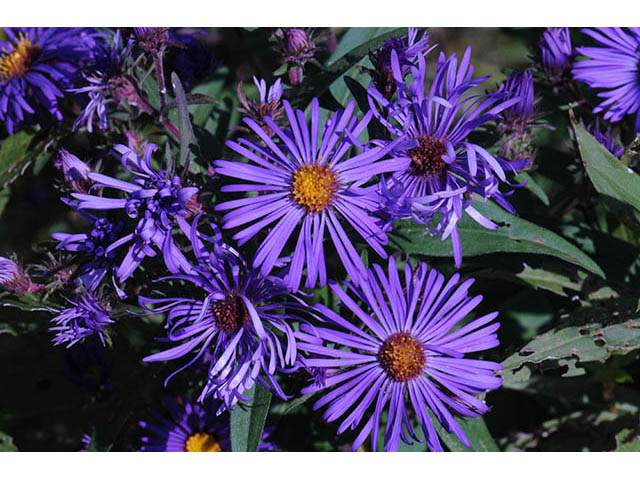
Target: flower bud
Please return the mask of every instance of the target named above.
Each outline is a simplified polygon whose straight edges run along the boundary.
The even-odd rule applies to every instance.
[[[42,287],[38,285],[33,285],[28,275],[23,270],[21,266],[13,260],[0,256],[0,285],[17,296],[21,296],[29,292],[39,291]]]
[[[59,169],[63,174],[65,181],[73,191],[80,193],[86,193],[91,185],[91,181],[88,176],[92,172],[91,168],[77,157],[64,149],[60,149],[58,159],[55,163],[55,167]]]

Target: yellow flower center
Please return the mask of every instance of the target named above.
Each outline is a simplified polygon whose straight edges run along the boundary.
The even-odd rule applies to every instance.
[[[406,332],[392,334],[383,344],[378,353],[378,358],[382,367],[392,380],[402,382],[414,379],[421,375],[426,362],[426,358],[423,345]]]
[[[324,210],[330,203],[334,197],[338,184],[336,180],[336,174],[331,171],[329,167],[321,165],[311,165],[302,167],[294,173],[292,185],[292,193],[294,198],[299,205],[307,209],[309,213],[314,214]]]
[[[185,445],[185,452],[221,452],[222,450],[220,445],[212,435],[207,433],[200,432],[192,435],[187,438]]]
[[[0,80],[4,81],[8,81],[13,78],[23,76],[26,72],[39,52],[39,48],[35,45],[32,45],[29,39],[21,32],[14,50],[10,52],[4,48],[0,55]]]

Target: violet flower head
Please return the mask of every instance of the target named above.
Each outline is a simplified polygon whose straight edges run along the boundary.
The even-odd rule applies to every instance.
[[[65,343],[68,348],[87,337],[96,334],[104,346],[105,342],[104,333],[105,328],[114,322],[110,317],[110,308],[106,301],[100,299],[90,292],[86,292],[76,297],[75,301],[69,300],[71,307],[60,311],[55,312],[59,314],[50,321],[55,325],[48,329],[56,333],[52,343],[57,346]]]
[[[8,40],[0,42],[0,122],[10,136],[17,131],[23,123],[62,121],[62,114],[58,102],[64,95],[64,91],[72,86],[82,62],[87,56],[85,37],[91,35],[89,29],[77,28],[4,28]]]
[[[248,99],[245,93],[241,82],[238,84],[237,93],[241,105],[238,109],[242,114],[257,123],[269,136],[273,136],[273,132],[264,120],[264,117],[270,117],[276,124],[283,115],[283,107],[281,101],[283,93],[283,88],[281,80],[277,79],[272,86],[268,87],[265,80],[254,77],[253,79],[259,93],[259,102]],[[245,127],[241,129],[248,131]]]
[[[42,286],[33,284],[28,274],[23,269],[21,265],[14,260],[0,256],[0,286],[17,296],[25,295],[26,293],[39,291],[43,288]]]
[[[592,134],[596,140],[606,148],[614,157],[619,158],[624,154],[625,150],[624,146],[620,145],[616,140],[615,136],[612,133],[612,129],[610,125],[605,131],[600,126],[597,120],[595,125],[589,129]]]
[[[132,87],[131,80],[126,77],[126,62],[130,57],[135,42],[133,36],[124,42],[118,29],[112,42],[106,38],[99,38],[94,42],[92,50],[92,61],[83,71],[85,86],[69,90],[77,94],[87,94],[88,100],[82,112],[75,121],[73,126],[74,130],[83,124],[89,132],[93,131],[94,122],[102,130],[106,130],[108,125],[108,112],[111,104],[117,103],[122,99],[128,99],[132,105],[137,105],[135,99],[131,98],[130,91]]]
[[[108,248],[119,239],[124,223],[120,221],[113,222],[105,218],[96,217],[84,211],[79,212],[94,224],[92,230],[88,233],[73,234],[65,233],[55,233],[51,236],[60,243],[55,248],[60,251],[61,249],[81,255],[87,261],[80,268],[78,277],[84,288],[94,292],[106,274],[111,273],[113,277],[117,269],[116,258],[116,251]],[[120,296],[124,295],[114,281],[114,285]]]
[[[518,98],[518,102],[503,110],[501,124],[509,125],[511,130],[520,131],[524,130],[533,116],[534,104],[534,94],[533,73],[530,69],[524,72],[514,71],[499,88],[498,91],[504,93],[506,98]]]
[[[468,47],[459,63],[454,53],[447,58],[441,52],[433,82],[428,92],[424,88],[426,69],[424,57],[418,55],[417,66],[411,68],[413,79],[412,84],[406,84],[396,51],[391,52],[391,63],[398,89],[398,99],[392,103],[371,84],[368,89],[369,101],[375,116],[387,129],[398,144],[390,154],[398,166],[391,177],[383,181],[380,188],[384,199],[383,212],[392,218],[410,218],[425,225],[433,234],[442,235],[442,239],[451,238],[456,266],[460,267],[462,259],[461,245],[456,225],[465,211],[485,228],[496,229],[496,225],[472,207],[473,194],[478,194],[485,201],[492,198],[510,212],[515,212],[499,189],[501,183],[507,183],[506,171],[516,171],[528,162],[509,162],[490,153],[483,147],[468,140],[469,134],[484,123],[498,119],[500,113],[519,102],[519,97],[510,98],[503,92],[466,96],[467,92],[489,78],[472,78],[474,68],[470,62],[471,51]],[[431,224],[438,212],[441,217],[436,226]],[[378,145],[384,145],[385,141],[378,141]]]
[[[571,41],[570,30],[566,27],[553,27],[546,30],[543,34],[540,40],[540,44],[542,63],[544,69],[552,83],[556,84],[562,82],[570,71],[572,66],[573,58],[573,50]]]
[[[105,252],[107,255],[123,245],[130,243],[128,251],[117,271],[117,277],[122,282],[132,275],[146,256],[156,256],[155,246],[161,251],[165,264],[171,273],[177,273],[181,268],[189,270],[190,266],[186,259],[174,243],[172,231],[175,226],[179,226],[185,233],[189,232],[189,226],[185,219],[190,213],[188,209],[189,201],[198,191],[197,187],[183,187],[181,178],[173,174],[173,167],[168,165],[162,170],[156,170],[151,163],[152,154],[158,147],[150,142],[145,148],[144,155],[140,156],[124,145],[117,145],[113,148],[120,154],[122,167],[136,178],[131,182],[121,180],[97,173],[90,173],[89,178],[95,182],[94,188],[102,187],[123,192],[125,197],[117,198],[103,197],[89,194],[73,193],[72,197],[79,201],[77,208],[84,210],[123,210],[129,218],[136,219],[137,224],[133,232],[126,234],[108,246]]]
[[[316,315],[325,322],[322,327],[302,327],[298,347],[311,355],[304,360],[306,366],[337,369],[326,381],[324,386],[310,385],[302,393],[328,390],[314,405],[314,409],[329,406],[323,416],[329,423],[342,418],[337,432],[360,429],[352,448],[356,451],[370,436],[372,451],[376,450],[382,427],[383,412],[387,411],[384,433],[384,451],[397,451],[400,440],[411,445],[411,440],[421,441],[411,426],[412,409],[419,422],[430,451],[443,451],[429,411],[445,430],[456,435],[464,445],[469,446],[469,441],[454,416],[477,417],[487,412],[490,408],[475,395],[501,387],[502,379],[493,374],[503,366],[495,362],[466,358],[465,354],[487,350],[498,345],[496,311],[461,325],[466,316],[481,302],[482,296],[469,297],[468,291],[474,280],[470,278],[460,283],[460,275],[456,273],[447,282],[442,274],[422,263],[414,270],[406,263],[403,276],[398,270],[394,260],[390,259],[387,274],[378,264],[369,270],[367,279],[359,288],[347,282],[347,292],[335,283],[331,287],[345,309],[352,312],[354,319],[347,319],[323,305],[315,305]],[[333,345],[325,346],[323,341]]]
[[[156,410],[150,410],[154,420],[150,422],[140,420],[139,424],[147,433],[140,438],[142,444],[139,451],[174,452],[231,452],[230,424],[228,415],[216,415],[215,413],[218,408],[217,402],[210,400],[206,401],[202,404],[186,402],[179,399],[180,404],[166,396],[165,401],[169,414],[168,418],[161,415]],[[257,451],[270,451],[275,449],[273,444],[267,441],[269,434],[268,429],[264,429],[261,441]]]
[[[58,158],[55,163],[55,167],[61,171],[68,186],[74,191],[80,193],[87,193],[92,183],[88,176],[92,171],[91,167],[74,155],[61,148],[58,154]]]
[[[350,102],[345,110],[339,110],[324,125],[320,125],[319,104],[315,98],[311,106],[311,120],[309,124],[301,110],[295,112],[287,101],[283,101],[289,127],[283,131],[269,116],[263,119],[281,143],[276,144],[254,120],[245,117],[244,122],[267,147],[262,147],[248,140],[227,141],[226,145],[250,162],[220,160],[213,162],[218,174],[238,179],[243,183],[222,186],[221,192],[258,192],[262,195],[219,203],[215,209],[222,211],[231,210],[223,217],[224,229],[247,225],[232,237],[242,245],[275,222],[256,252],[252,265],[266,275],[272,270],[295,231],[298,231],[286,281],[289,288],[296,291],[300,286],[306,265],[306,288],[326,284],[325,237],[327,231],[348,275],[356,282],[364,267],[360,256],[342,225],[345,220],[381,257],[386,258],[384,249],[387,239],[375,216],[370,213],[376,209],[379,202],[378,194],[366,185],[375,175],[397,169],[398,160],[378,161],[394,146],[394,142],[385,148],[374,146],[367,149],[356,140],[372,118],[369,112],[360,122],[353,116],[354,102]],[[347,156],[353,145],[362,151],[354,156]]]
[[[593,113],[603,113],[603,118],[612,122],[618,122],[626,115],[637,114],[640,107],[640,28],[633,28],[625,29],[617,27],[613,28],[590,28],[581,30],[592,38],[600,45],[596,47],[577,47],[576,52],[589,58],[577,62],[573,68],[573,74],[574,78],[587,84],[590,88],[603,89],[597,95],[605,100],[593,109]],[[636,115],[635,130],[640,132],[640,115]]]
[[[180,297],[155,299],[140,297],[140,304],[150,312],[167,312],[167,341],[179,345],[146,357],[144,361],[169,361],[192,355],[191,360],[168,377],[167,382],[176,374],[194,364],[207,352],[212,352],[207,382],[200,396],[201,401],[210,396],[223,402],[218,412],[232,408],[240,400],[247,400],[243,393],[258,383],[284,399],[288,398],[282,390],[275,376],[277,371],[294,368],[298,357],[291,323],[301,319],[289,313],[280,313],[284,308],[297,309],[280,278],[263,276],[257,271],[248,267],[236,253],[219,242],[219,232],[213,237],[207,237],[196,230],[197,218],[193,224],[190,235],[197,264],[190,272],[171,276],[166,279],[179,279],[194,284],[202,293],[191,298]],[[202,240],[211,242],[215,248],[209,252]]]
[[[377,90],[383,94],[386,98],[390,98],[396,92],[396,83],[391,64],[391,52],[395,50],[403,77],[407,75],[414,64],[418,56],[425,56],[437,45],[429,45],[429,39],[428,32],[424,32],[419,40],[417,39],[418,35],[418,29],[411,26],[408,30],[408,36],[404,38],[399,38],[393,37],[385,42],[376,52],[369,53],[369,58],[375,69],[368,69],[369,73],[372,77],[373,84]]]

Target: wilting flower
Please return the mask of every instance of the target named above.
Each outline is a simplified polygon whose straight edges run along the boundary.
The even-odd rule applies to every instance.
[[[468,47],[459,65],[455,53],[447,58],[441,53],[433,82],[428,93],[424,88],[426,69],[424,57],[418,56],[418,67],[412,67],[413,82],[407,86],[395,50],[391,54],[391,62],[398,88],[398,99],[392,103],[372,85],[368,89],[370,104],[375,115],[396,140],[401,140],[391,154],[400,167],[390,178],[382,182],[381,191],[385,199],[384,212],[392,217],[407,217],[424,224],[435,234],[441,234],[443,240],[451,236],[456,266],[460,266],[463,257],[456,224],[465,211],[484,227],[494,229],[498,227],[472,207],[473,193],[480,195],[485,201],[492,198],[509,211],[514,211],[499,190],[500,181],[507,183],[505,170],[516,170],[527,162],[508,162],[495,156],[479,145],[471,142],[467,138],[471,132],[484,123],[498,118],[500,112],[516,104],[520,98],[508,98],[501,92],[482,95],[464,95],[472,88],[483,82],[487,77],[472,79],[473,67],[469,62],[471,51]],[[436,226],[430,225],[436,213],[443,215]]]
[[[141,263],[146,256],[156,256],[154,246],[161,250],[166,265],[170,272],[176,273],[182,268],[189,269],[189,263],[174,243],[172,231],[176,224],[186,233],[190,230],[185,218],[189,213],[186,207],[189,201],[198,191],[198,187],[183,187],[181,178],[174,175],[169,166],[159,171],[154,168],[151,162],[152,154],[158,147],[150,142],[145,148],[144,155],[141,157],[124,145],[117,145],[113,148],[120,154],[122,167],[136,177],[132,183],[96,173],[90,173],[89,178],[95,182],[95,187],[104,187],[118,190],[126,194],[126,198],[111,198],[73,192],[72,197],[79,200],[78,208],[89,210],[124,210],[130,218],[139,219],[134,231],[125,235],[108,246],[105,252],[108,255],[117,248],[131,242],[128,252],[117,271],[117,277],[121,282],[127,279]]]
[[[571,69],[573,57],[573,51],[569,28],[565,27],[555,28],[547,28],[540,41],[541,54],[543,67],[552,83],[559,83],[564,79]]]
[[[260,97],[259,102],[248,99],[242,87],[242,82],[238,83],[237,94],[242,107],[237,108],[241,113],[255,122],[271,137],[273,133],[263,118],[269,116],[276,124],[283,113],[283,108],[281,102],[283,91],[281,80],[277,79],[272,86],[268,88],[264,79],[258,80],[255,76],[253,80],[259,92]],[[248,131],[245,127],[241,129]]]
[[[141,438],[142,445],[139,451],[190,452],[231,452],[230,426],[228,415],[216,415],[215,413],[218,407],[215,401],[206,401],[202,404],[186,402],[177,403],[172,399],[166,396],[165,403],[169,412],[169,418],[164,417],[154,410],[150,410],[155,420],[151,423],[146,421],[140,421],[139,425],[149,433]],[[258,451],[271,451],[275,449],[275,445],[267,441],[270,430],[265,429]]]
[[[90,34],[87,29],[77,28],[4,28],[8,41],[0,41],[0,120],[9,135],[13,134],[24,121],[30,122],[36,117],[41,121],[62,121],[62,115],[58,102],[64,95],[64,90],[72,87],[80,64],[87,56],[84,38]]]
[[[59,169],[62,173],[66,182],[73,191],[86,194],[92,183],[88,176],[92,171],[91,167],[74,155],[64,149],[60,149],[58,157],[55,163],[55,167]]]
[[[67,349],[76,343],[91,335],[97,335],[103,345],[105,344],[104,333],[104,329],[114,322],[110,317],[110,307],[106,301],[98,298],[92,293],[87,291],[76,297],[75,301],[69,300],[69,302],[72,306],[63,310],[52,310],[59,314],[50,321],[56,326],[49,328],[50,331],[55,332],[55,336],[53,340],[53,345],[67,344]]]
[[[420,442],[412,427],[410,409],[414,410],[430,451],[443,450],[429,415],[429,410],[446,431],[453,433],[468,447],[470,442],[453,416],[477,417],[488,411],[489,407],[474,395],[501,387],[502,379],[493,375],[494,371],[503,369],[500,364],[488,361],[464,358],[465,354],[490,349],[500,344],[496,334],[500,323],[491,323],[497,317],[497,311],[466,323],[461,323],[482,300],[482,296],[469,297],[468,290],[474,280],[468,279],[459,284],[460,274],[455,274],[445,283],[445,277],[422,262],[415,271],[406,263],[403,276],[399,273],[394,260],[390,258],[387,275],[378,264],[369,270],[367,280],[359,287],[347,283],[346,293],[338,284],[332,284],[332,290],[341,301],[344,309],[352,312],[355,319],[347,319],[323,305],[316,305],[315,310],[325,326],[311,327],[303,326],[298,347],[312,356],[304,361],[307,366],[336,369],[323,386],[311,385],[302,391],[308,393],[328,389],[332,390],[315,402],[314,409],[329,405],[323,417],[329,422],[342,418],[337,434],[349,429],[361,429],[352,447],[355,451],[371,436],[371,449],[376,451],[383,412],[387,410],[384,444],[385,451],[397,451],[400,440],[411,444],[410,438]],[[323,340],[333,346],[323,346]]]
[[[534,87],[532,71],[528,70],[524,72],[514,71],[499,88],[498,92],[504,93],[506,98],[518,98],[518,102],[502,111],[501,119],[497,121],[498,132],[501,136],[502,156],[509,160],[523,160],[527,162],[525,168],[531,165],[534,155],[533,148],[531,144],[531,128],[535,125],[536,115],[534,111]]]
[[[590,28],[581,30],[602,45],[598,47],[576,47],[577,52],[589,58],[576,63],[573,69],[574,78],[586,83],[592,88],[605,89],[597,94],[605,100],[593,109],[595,114],[604,112],[604,119],[614,122],[620,121],[625,115],[637,113],[640,108],[640,28],[630,28],[626,30],[622,28]],[[635,130],[640,132],[640,118],[637,114]]]
[[[164,27],[135,27],[133,30],[138,42],[143,49],[154,54],[162,54],[166,47],[169,40],[169,29]]]
[[[317,284],[325,285],[327,279],[324,250],[325,229],[327,230],[346,270],[352,280],[357,281],[363,266],[361,259],[341,223],[344,219],[382,257],[387,258],[383,246],[388,240],[371,211],[376,209],[379,199],[375,192],[364,186],[374,175],[397,169],[397,160],[379,161],[395,144],[385,147],[372,147],[352,157],[346,156],[353,145],[363,148],[356,139],[366,127],[371,117],[370,112],[359,123],[353,115],[354,101],[350,102],[346,109],[338,111],[322,128],[322,133],[318,137],[319,119],[319,101],[315,98],[312,102],[310,127],[300,109],[295,114],[288,101],[283,101],[290,128],[283,131],[269,116],[263,119],[283,144],[277,145],[255,121],[245,117],[245,124],[266,144],[266,149],[242,138],[237,141],[227,141],[227,146],[250,161],[249,163],[220,160],[214,162],[218,174],[250,182],[224,186],[221,192],[260,192],[262,195],[217,204],[216,210],[232,210],[223,217],[224,228],[231,228],[251,223],[233,237],[241,246],[261,230],[277,221],[256,252],[253,264],[264,276],[271,271],[294,231],[299,227],[299,232],[291,261],[287,285],[293,290],[299,289],[305,264],[307,268],[305,287],[312,288]]]
[[[217,237],[213,239],[214,251],[209,253],[201,240],[195,220],[190,235],[198,264],[187,273],[166,277],[188,281],[201,289],[201,294],[190,298],[183,297],[158,299],[140,297],[140,304],[150,312],[167,312],[167,341],[180,344],[172,348],[146,357],[143,361],[166,361],[180,358],[193,353],[193,358],[166,380],[196,362],[208,351],[212,352],[207,383],[198,400],[211,396],[223,402],[219,410],[231,408],[238,400],[247,400],[242,393],[259,383],[284,399],[288,399],[274,376],[278,370],[294,367],[297,355],[291,322],[298,318],[280,312],[286,307],[295,309],[280,278],[262,276],[259,272],[247,267],[242,259],[226,247],[222,247]]]
[[[30,277],[16,261],[0,256],[0,285],[8,291],[17,296],[21,296],[27,293],[41,290],[43,287],[39,285],[34,285],[31,281]]]
[[[314,30],[309,28],[283,28],[276,32],[276,36],[279,40],[280,50],[284,58],[285,62],[291,63],[292,67],[289,71],[290,82],[294,85],[300,84],[303,78],[303,73],[304,65],[314,57],[316,49],[316,45],[314,41]]]
[[[92,291],[96,289],[107,273],[115,273],[116,261],[116,251],[108,248],[117,241],[124,226],[124,222],[118,221],[114,223],[107,219],[96,217],[84,211],[79,212],[94,224],[92,230],[88,233],[75,234],[61,233],[55,233],[51,236],[60,242],[55,249],[62,249],[82,255],[87,261],[80,267],[79,278],[85,288]],[[121,292],[114,281],[116,288],[122,297]]]
[[[416,58],[420,55],[424,56],[430,52],[436,45],[430,46],[428,33],[425,31],[420,39],[417,40],[418,32],[418,28],[410,27],[406,38],[398,38],[394,37],[384,42],[382,46],[375,52],[369,53],[369,58],[375,69],[366,69],[372,77],[373,83],[376,89],[383,94],[386,98],[390,98],[396,92],[396,83],[391,65],[391,52],[395,50],[400,68],[404,77],[410,72],[410,68],[415,65]]]
[[[88,85],[80,88],[75,88],[70,91],[79,94],[87,94],[89,99],[82,112],[74,122],[74,129],[83,124],[89,132],[93,131],[94,120],[102,131],[108,127],[108,112],[110,103],[117,103],[121,100],[127,100],[130,104],[141,106],[135,91],[134,83],[126,74],[127,67],[126,61],[130,58],[135,39],[131,36],[125,44],[118,29],[112,44],[106,38],[100,38],[93,44],[92,53],[93,60],[85,69],[82,76]]]

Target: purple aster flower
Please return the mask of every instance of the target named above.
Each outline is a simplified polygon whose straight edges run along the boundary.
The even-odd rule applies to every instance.
[[[198,192],[198,187],[183,187],[181,178],[173,174],[172,167],[167,166],[168,169],[156,170],[151,163],[152,154],[158,147],[150,142],[145,148],[144,155],[140,157],[125,145],[117,145],[113,148],[121,155],[121,163],[124,169],[136,177],[132,183],[96,173],[90,173],[89,178],[96,183],[93,187],[105,187],[124,192],[126,198],[110,198],[73,192],[72,197],[79,201],[78,208],[89,210],[124,210],[129,217],[138,220],[134,231],[125,235],[110,245],[105,251],[107,255],[124,244],[131,243],[127,254],[117,270],[117,277],[121,282],[130,277],[146,256],[156,256],[154,246],[161,250],[166,265],[170,272],[176,273],[182,268],[190,269],[190,265],[174,243],[172,231],[176,223],[186,234],[190,230],[185,218],[190,214],[187,208],[189,200]]]
[[[88,175],[92,172],[91,168],[77,157],[64,149],[60,149],[58,157],[55,163],[55,167],[59,169],[63,174],[65,181],[72,190],[79,193],[87,193],[92,183]]]
[[[88,261],[80,269],[79,278],[85,288],[94,292],[104,277],[108,272],[115,276],[116,266],[116,251],[108,248],[117,241],[125,223],[119,221],[114,223],[105,218],[99,218],[81,210],[80,213],[93,223],[93,229],[88,233],[75,234],[61,233],[55,233],[51,236],[60,242],[56,248],[80,254]],[[114,278],[114,284],[120,296],[124,295],[117,285]]]
[[[43,289],[43,286],[33,284],[28,274],[25,272],[20,264],[13,260],[0,256],[0,285],[8,291],[17,296],[21,296],[31,292],[35,292]]]
[[[605,131],[600,127],[599,123],[596,119],[596,123],[593,127],[589,128],[595,139],[600,143],[613,155],[617,158],[619,158],[625,153],[625,147],[616,142],[616,139],[613,135],[611,125]]]
[[[48,330],[56,333],[52,343],[57,346],[63,344],[67,344],[67,349],[76,343],[91,335],[97,335],[103,345],[105,344],[104,331],[106,327],[114,322],[110,317],[110,308],[107,302],[97,297],[89,291],[77,296],[75,301],[69,300],[69,302],[72,306],[63,310],[52,310],[59,314],[50,321],[55,325]]]
[[[81,452],[88,452],[91,442],[92,438],[92,434],[84,434],[81,438],[80,443],[81,441],[82,447],[80,451]]]
[[[147,357],[143,361],[165,361],[181,358],[194,352],[193,358],[185,365],[168,377],[167,381],[176,374],[193,364],[208,351],[213,352],[209,368],[208,380],[199,399],[211,396],[223,402],[220,410],[231,408],[238,400],[247,400],[242,393],[259,383],[283,399],[287,399],[275,376],[277,371],[295,367],[297,352],[291,322],[300,319],[289,313],[280,313],[286,307],[295,309],[280,278],[261,275],[258,271],[248,268],[242,259],[229,248],[219,243],[219,231],[215,237],[205,237],[196,230],[197,218],[193,224],[190,235],[197,264],[187,273],[166,277],[190,282],[201,289],[201,294],[191,298],[184,297],[157,299],[140,297],[140,304],[150,312],[167,312],[167,342],[179,343],[174,347]],[[200,237],[213,242],[213,253],[207,250]]]
[[[567,75],[571,69],[573,58],[573,50],[571,42],[570,29],[566,27],[554,28],[548,28],[542,36],[540,42],[542,64],[544,69],[552,83],[560,83]]]
[[[127,75],[127,60],[131,58],[131,52],[135,42],[132,36],[126,43],[122,41],[120,32],[118,29],[112,44],[107,38],[99,38],[92,44],[92,61],[85,69],[82,76],[88,85],[70,90],[76,94],[88,94],[88,101],[82,112],[75,121],[73,126],[74,130],[83,124],[89,132],[93,132],[93,126],[95,121],[101,130],[106,130],[108,125],[108,112],[110,104],[117,103],[121,100],[126,100],[132,105],[146,108],[146,104],[141,105],[141,97],[136,93],[134,82]]]
[[[327,389],[331,390],[315,403],[314,410],[329,405],[323,417],[329,422],[342,418],[337,434],[349,429],[361,429],[352,447],[355,451],[371,436],[371,449],[376,451],[383,412],[387,411],[384,444],[384,451],[397,451],[400,440],[411,445],[411,439],[419,441],[410,422],[410,410],[416,413],[430,451],[442,451],[441,445],[429,415],[430,410],[446,431],[454,433],[465,446],[470,444],[453,416],[476,417],[488,411],[489,407],[474,395],[501,387],[502,380],[494,375],[494,371],[503,369],[500,364],[488,361],[465,358],[465,354],[489,349],[498,345],[496,311],[467,323],[461,323],[482,300],[482,296],[470,297],[468,291],[474,280],[468,279],[460,283],[460,274],[455,274],[446,283],[443,275],[421,263],[414,272],[409,264],[405,264],[403,281],[394,260],[389,259],[388,276],[378,264],[368,271],[368,278],[358,287],[346,282],[347,292],[335,283],[330,286],[345,308],[353,313],[355,321],[346,319],[323,305],[315,305],[315,311],[326,327],[303,327],[298,347],[312,355],[304,361],[307,366],[336,370],[327,379],[324,386],[312,385],[302,391],[308,393]],[[323,346],[323,340],[334,346]]]
[[[424,225],[435,234],[441,234],[443,240],[451,236],[456,266],[460,266],[462,258],[460,241],[456,225],[464,211],[486,228],[494,229],[498,227],[472,207],[473,193],[480,195],[485,201],[492,198],[509,211],[514,211],[499,189],[501,181],[507,183],[505,170],[513,170],[525,166],[526,162],[508,162],[495,156],[482,147],[467,140],[468,135],[482,124],[499,118],[499,113],[519,102],[520,98],[509,98],[502,92],[480,95],[465,95],[470,89],[479,85],[489,77],[472,78],[473,67],[469,62],[471,51],[468,47],[459,64],[455,54],[447,58],[441,53],[430,90],[424,91],[426,68],[424,57],[418,56],[418,67],[412,67],[413,82],[407,86],[395,49],[391,54],[391,64],[398,87],[398,99],[392,103],[372,85],[368,88],[370,105],[376,117],[399,143],[390,155],[402,166],[388,179],[384,181],[381,190],[385,199],[384,213],[411,218]],[[442,215],[435,228],[431,223],[437,213]]]
[[[617,28],[603,28],[583,29],[582,31],[601,45],[597,47],[577,47],[576,52],[589,58],[576,63],[573,69],[574,78],[588,84],[590,88],[605,89],[597,94],[605,100],[592,110],[595,114],[604,112],[604,119],[614,122],[620,121],[625,115],[637,113],[640,108],[640,28],[631,28],[627,29]],[[636,131],[640,131],[640,116],[636,116]]]
[[[377,90],[383,94],[386,98],[391,98],[396,90],[396,83],[391,65],[391,52],[395,51],[398,58],[398,61],[404,78],[410,71],[411,67],[415,65],[416,58],[420,55],[425,57],[436,45],[430,46],[428,33],[425,31],[420,39],[417,40],[418,32],[418,28],[410,27],[408,30],[408,36],[404,38],[400,38],[393,37],[385,42],[377,51],[369,54],[369,58],[375,69],[367,69],[372,78],[373,84]]]
[[[231,446],[229,416],[225,415],[218,416],[215,413],[218,408],[216,401],[207,401],[203,404],[184,402],[180,399],[178,403],[166,396],[165,403],[169,412],[169,418],[164,417],[154,410],[151,410],[155,422],[140,421],[139,425],[149,433],[141,438],[142,445],[139,451],[186,452],[231,452]],[[267,441],[270,432],[269,428],[264,430],[258,451],[271,451],[275,449],[275,445]]]
[[[364,185],[375,175],[397,169],[398,160],[378,161],[394,146],[365,148],[356,140],[372,118],[369,112],[359,123],[353,115],[354,101],[350,102],[345,110],[339,110],[323,127],[319,136],[319,100],[313,99],[311,109],[311,126],[300,109],[295,113],[287,101],[283,101],[290,128],[283,131],[269,116],[263,119],[282,143],[278,146],[255,121],[245,117],[244,122],[265,143],[266,149],[242,138],[237,141],[227,141],[227,146],[250,161],[249,163],[221,160],[214,162],[218,174],[250,182],[221,187],[223,192],[260,192],[259,196],[225,202],[216,206],[216,210],[232,210],[223,217],[224,229],[250,224],[232,237],[241,245],[271,224],[277,221],[256,252],[253,265],[266,275],[271,271],[288,241],[299,226],[299,231],[291,260],[287,284],[294,291],[298,289],[306,266],[306,288],[313,288],[316,284],[325,285],[327,279],[324,250],[325,229],[327,230],[346,270],[352,280],[356,281],[364,267],[359,255],[341,224],[344,220],[382,257],[387,258],[383,246],[388,240],[372,213],[377,207],[379,199],[375,191]],[[353,145],[364,151],[354,156],[347,155]]]
[[[281,101],[283,90],[281,80],[277,79],[272,86],[268,88],[264,79],[258,80],[255,76],[253,79],[260,96],[259,102],[248,99],[242,87],[242,82],[238,83],[237,94],[242,107],[237,108],[241,113],[255,122],[271,137],[273,132],[264,120],[268,115],[276,124],[283,114],[283,109]],[[249,131],[247,128],[240,127],[241,130]]]
[[[4,28],[8,40],[0,42],[0,120],[9,135],[13,134],[23,122],[32,122],[36,116],[40,121],[63,120],[58,102],[64,95],[63,91],[72,86],[81,62],[87,56],[84,38],[91,34],[87,29],[77,28]]]

